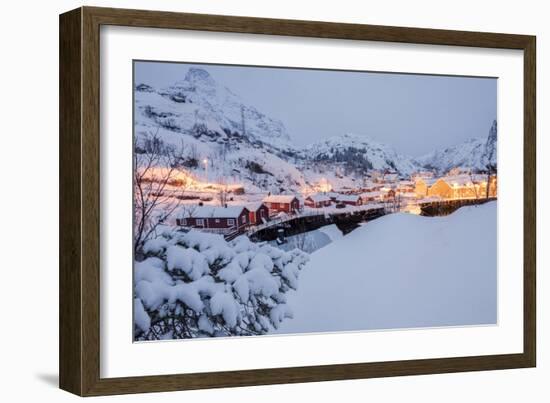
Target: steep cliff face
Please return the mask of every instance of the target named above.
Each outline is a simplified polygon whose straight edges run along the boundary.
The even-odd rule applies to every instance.
[[[245,138],[248,142],[268,145],[281,151],[290,149],[290,137],[283,123],[260,112],[253,106],[245,104],[239,97],[226,87],[216,82],[206,70],[198,68],[190,68],[183,80],[177,82],[166,88],[158,90],[146,85],[140,84],[136,85],[136,107],[138,114],[148,119],[154,124],[170,130],[193,135],[197,137],[204,135],[224,141],[229,137],[236,137]]]
[[[489,163],[496,166],[497,160],[497,123],[495,119],[490,129],[487,137],[474,138],[466,141],[455,146],[449,147],[442,150],[437,150],[422,157],[417,160],[419,164],[428,169],[433,169],[443,173],[453,168],[460,168],[484,171]]]
[[[485,150],[484,161],[487,166],[489,164],[496,168],[497,162],[497,123],[496,119],[493,123],[488,135],[487,140],[485,146]]]

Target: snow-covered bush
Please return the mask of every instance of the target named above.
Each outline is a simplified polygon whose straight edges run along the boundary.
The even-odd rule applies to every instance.
[[[144,260],[135,263],[134,274],[134,332],[136,340],[144,340],[263,334],[278,326],[286,317],[292,317],[292,312],[286,301],[286,291],[297,288],[299,272],[308,260],[308,255],[298,250],[286,252],[271,246],[252,243],[247,237],[240,237],[228,243],[220,235],[208,234],[197,231],[183,232],[176,230],[164,230],[161,235],[146,242],[143,248]]]

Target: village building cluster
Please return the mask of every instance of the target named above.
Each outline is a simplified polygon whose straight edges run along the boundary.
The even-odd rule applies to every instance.
[[[497,177],[477,174],[457,174],[455,175],[450,175],[438,178],[432,177],[417,177],[415,181],[415,192],[418,198],[430,197],[448,200],[496,197],[497,193]]]
[[[393,172],[374,172],[365,179],[360,187],[353,189],[332,190],[332,186],[326,185],[327,190],[305,195],[293,194],[266,195],[262,200],[238,205],[213,206],[209,205],[183,205],[176,214],[176,225],[226,235],[244,233],[249,227],[269,224],[271,220],[283,216],[295,216],[302,213],[306,210],[360,208],[364,206],[382,205],[407,206],[431,200],[444,200],[494,198],[497,194],[497,175],[473,174],[454,169],[444,176],[437,177],[431,172],[419,172],[406,179]]]

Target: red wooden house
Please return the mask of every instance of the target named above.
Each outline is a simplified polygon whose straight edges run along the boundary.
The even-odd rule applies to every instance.
[[[362,204],[365,204],[374,202],[378,202],[382,201],[383,196],[383,192],[379,191],[369,191],[371,192],[366,192],[360,195],[362,202]]]
[[[271,195],[264,198],[263,203],[268,207],[270,215],[276,214],[280,212],[284,212],[289,214],[293,214],[297,212],[300,208],[300,203],[296,196],[292,195]]]
[[[382,189],[382,199],[385,201],[391,201],[395,200],[396,194],[396,193],[395,189],[386,187]]]
[[[242,206],[214,207],[216,206],[187,206],[181,209],[176,218],[176,224],[182,226],[200,229],[206,232],[211,232],[225,235],[236,232],[243,232],[250,223],[249,215],[249,211],[246,207]]]
[[[358,206],[362,205],[362,200],[360,196],[361,195],[339,195],[337,198],[337,202],[352,206]]]
[[[331,205],[332,201],[330,196],[322,194],[315,194],[308,196],[305,200],[304,204],[309,207],[314,208],[318,208],[327,207]]]
[[[408,180],[401,180],[398,185],[397,189],[399,193],[414,193],[415,191],[415,182]]]
[[[250,224],[254,225],[258,225],[263,223],[269,220],[269,208],[262,202],[258,202],[254,203],[250,203],[244,206],[249,210],[249,220]]]

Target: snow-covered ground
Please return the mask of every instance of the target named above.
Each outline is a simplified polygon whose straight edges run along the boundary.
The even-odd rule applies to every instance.
[[[465,207],[446,217],[424,217],[402,213],[388,215],[362,226],[346,236],[311,254],[311,258],[301,274],[298,290],[289,293],[288,304],[293,308],[294,318],[285,320],[275,332],[280,334],[311,332],[343,331],[490,324],[495,324],[497,316],[497,269],[496,222],[497,202]]]

